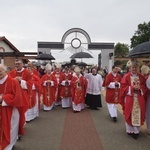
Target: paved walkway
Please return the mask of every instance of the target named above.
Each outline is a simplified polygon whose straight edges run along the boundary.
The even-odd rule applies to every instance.
[[[26,134],[21,140],[17,142],[15,146],[15,150],[135,150],[133,149],[140,150],[150,150],[150,136],[146,132],[145,126],[142,127],[140,135],[138,140],[135,140],[129,136],[125,132],[125,128],[124,119],[119,107],[118,112],[118,122],[114,123],[109,116],[108,112],[104,98],[105,93],[103,91],[102,99],[103,107],[99,110],[90,110],[86,108],[79,113],[73,113],[71,108],[67,109],[63,109],[59,106],[55,107],[52,111],[46,112],[42,110],[40,112],[40,116],[31,122],[26,124],[25,128]]]

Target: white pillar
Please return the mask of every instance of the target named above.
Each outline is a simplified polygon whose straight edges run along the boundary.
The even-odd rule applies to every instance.
[[[4,58],[1,58],[1,64],[4,65]]]
[[[112,70],[112,59],[109,59],[109,69],[108,67],[109,74]]]

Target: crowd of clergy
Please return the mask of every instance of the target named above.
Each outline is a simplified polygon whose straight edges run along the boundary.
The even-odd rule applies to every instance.
[[[22,59],[15,59],[15,69],[8,71],[6,66],[0,63],[0,150],[12,150],[17,140],[20,140],[24,133],[25,124],[40,116],[39,114],[40,110],[47,111],[51,111],[55,107],[61,106],[64,109],[71,107],[74,113],[78,113],[86,108],[93,110],[98,110],[102,108],[101,95],[102,90],[106,90],[105,100],[107,105],[109,115],[113,122],[117,123],[117,106],[119,103],[122,107],[125,123],[126,133],[130,136],[135,139],[139,138],[140,128],[146,120],[148,134],[150,134],[150,70],[148,66],[144,65],[139,69],[139,65],[137,61],[133,60],[129,60],[127,63],[128,72],[123,75],[120,74],[120,68],[117,66],[112,66],[112,70],[103,78],[99,72],[97,67],[93,66],[90,71],[88,68],[80,68],[79,66],[65,67],[63,68],[58,62],[53,66],[48,63],[42,72],[35,67],[32,62],[28,62],[25,68]]]

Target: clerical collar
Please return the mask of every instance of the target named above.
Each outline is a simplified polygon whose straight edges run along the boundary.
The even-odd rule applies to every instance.
[[[17,72],[21,73],[24,69],[23,67],[21,70],[17,70]]]
[[[68,74],[70,73],[65,73],[66,76],[70,75]]]
[[[131,74],[133,77],[138,76],[137,72],[136,74],[131,73]]]
[[[50,76],[51,74],[52,73],[47,73],[47,76]]]
[[[117,74],[117,73],[112,72],[112,74],[115,78]]]
[[[82,76],[80,73],[78,77],[75,73],[75,75],[78,79],[79,78]]]
[[[91,75],[96,76],[98,74],[93,74]]]
[[[4,78],[0,79],[0,84],[3,84],[6,80],[8,76],[7,74]]]

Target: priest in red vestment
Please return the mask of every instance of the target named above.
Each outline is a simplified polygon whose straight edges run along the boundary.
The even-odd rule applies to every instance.
[[[81,110],[85,108],[85,100],[87,85],[87,80],[80,72],[80,68],[78,67],[76,67],[74,71],[75,71],[75,73],[72,78],[71,81],[71,87],[72,103],[73,111],[76,112],[80,112]]]
[[[115,122],[117,122],[117,104],[119,103],[119,99],[120,87],[121,77],[119,73],[118,74],[118,69],[115,65],[113,66],[112,67],[112,71],[108,74],[106,76],[103,83],[103,87],[106,87],[106,100],[109,113],[110,117],[114,119],[112,120]]]
[[[34,68],[33,70],[32,66],[28,66],[27,68],[30,73],[31,73],[32,77],[32,83],[33,81],[32,88],[32,94],[30,98],[29,108],[25,114],[26,118],[27,123],[28,122],[34,119],[39,116],[40,103],[41,89],[42,91],[41,86],[40,77],[35,74],[34,73]]]
[[[45,68],[46,72],[46,74],[42,76],[41,81],[42,89],[43,105],[43,110],[47,111],[52,110],[53,106],[54,108],[55,99],[55,95],[57,87],[57,80],[53,73],[50,71],[52,70],[52,66],[49,64],[47,64]]]
[[[27,66],[28,64],[28,68],[29,66],[32,70],[32,73],[36,75],[40,78],[40,74],[34,66],[32,62],[28,62]]]
[[[71,71],[70,73],[69,68],[65,67],[64,72],[62,76],[61,87],[62,85],[61,89],[60,94],[62,106],[62,108],[67,108],[71,107],[72,103],[71,94],[71,86],[70,81],[71,83],[72,76]]]
[[[18,133],[20,134],[24,134],[23,128],[22,127],[19,131],[20,123],[20,117],[21,117],[18,110],[24,106],[23,95],[22,90],[20,86],[18,81],[10,76],[11,75],[7,75],[6,70],[7,70],[5,66],[1,64],[0,65],[0,140],[0,149],[3,150],[11,150],[14,145],[15,145],[18,135]]]
[[[62,85],[61,86],[62,78],[63,74],[61,68],[62,70],[61,65],[62,64],[57,63],[56,65],[55,63],[55,68],[53,73],[57,80],[58,85],[56,91],[55,99],[55,103],[56,107],[57,105],[61,105],[61,100],[60,93]]]
[[[122,105],[124,117],[125,117],[126,125],[126,130],[127,134],[132,136],[135,139],[137,139],[139,135],[140,131],[140,126],[143,125],[143,124],[145,120],[145,94],[147,90],[146,86],[146,82],[145,77],[138,72],[138,62],[134,60],[130,60],[127,63],[127,67],[128,65],[129,69],[131,71],[124,75],[123,79],[122,77],[120,92],[120,104]]]
[[[24,117],[24,121],[22,123],[22,129],[24,126],[26,121],[25,116],[25,112],[28,110],[29,106],[30,99],[32,91],[32,77],[30,73],[27,69],[23,67],[23,61],[20,59],[16,59],[15,62],[15,69],[13,69],[13,70],[9,72],[9,75],[17,80],[19,81],[17,82],[19,82],[24,94],[24,102],[26,105],[24,108],[19,110],[22,120]]]

